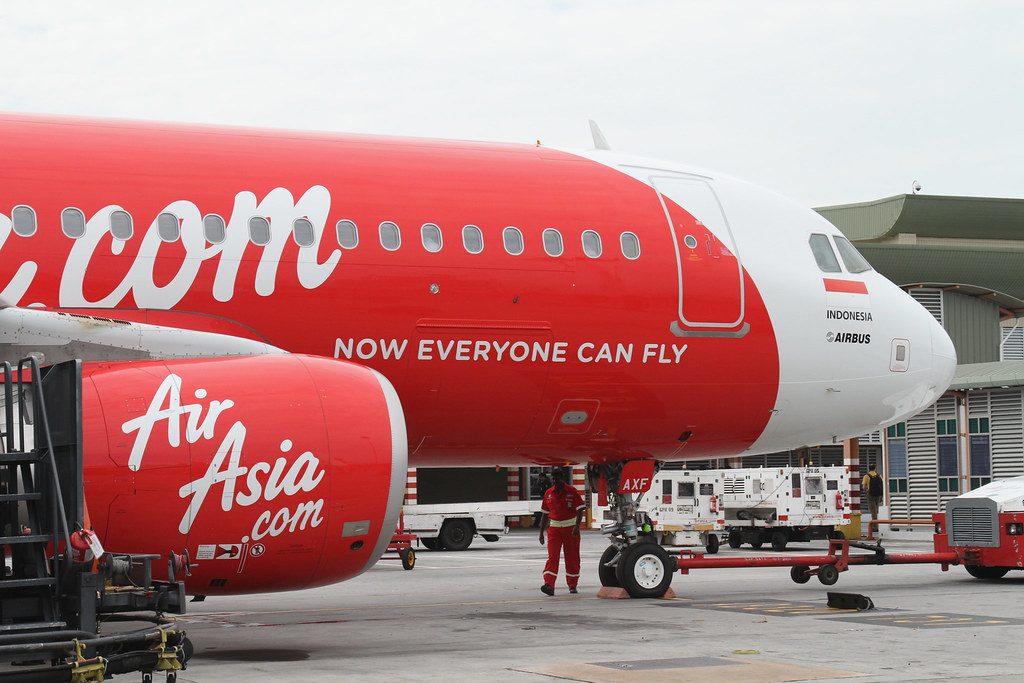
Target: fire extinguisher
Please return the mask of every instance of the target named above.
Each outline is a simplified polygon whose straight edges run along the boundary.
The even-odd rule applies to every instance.
[[[713,495],[710,498],[710,512],[717,513],[717,497]]]
[[[843,510],[843,497],[841,492],[837,492],[836,497],[836,510]]]
[[[72,558],[74,563],[84,563],[92,561],[96,556],[97,548],[102,555],[102,547],[92,530],[78,529],[70,534],[70,543],[72,551]]]

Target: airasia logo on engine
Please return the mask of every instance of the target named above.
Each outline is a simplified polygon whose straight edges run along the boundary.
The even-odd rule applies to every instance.
[[[249,507],[263,501],[270,504],[281,496],[288,498],[315,491],[325,475],[318,458],[308,450],[290,462],[287,457],[278,457],[274,462],[258,461],[246,467],[241,462],[247,431],[242,421],[236,420],[228,427],[204,475],[180,487],[179,496],[190,501],[177,528],[183,535],[188,532],[216,486],[222,486],[220,495],[212,497],[220,502],[221,511],[230,512],[234,506]],[[209,400],[205,406],[201,403],[182,403],[182,378],[170,373],[156,391],[145,414],[122,423],[122,431],[126,434],[137,433],[127,465],[133,471],[140,470],[151,437],[166,427],[167,445],[177,448],[183,440],[190,444],[217,439],[219,419],[236,404],[231,400]],[[266,510],[257,517],[250,535],[252,540],[319,526],[324,521],[321,516],[324,498],[302,502],[293,508],[288,505]],[[288,454],[294,444],[286,438],[280,444],[281,453]],[[198,388],[192,394],[201,401],[207,398],[206,389]]]

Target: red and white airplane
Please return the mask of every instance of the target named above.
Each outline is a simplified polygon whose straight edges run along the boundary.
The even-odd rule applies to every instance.
[[[576,154],[546,147],[174,125],[7,114],[0,117],[0,342],[7,360],[34,353],[48,362],[82,358],[86,495],[92,522],[108,549],[159,553],[186,548],[196,565],[187,586],[190,593],[219,594],[304,588],[351,578],[377,562],[396,527],[408,466],[588,464],[614,481],[624,462],[736,456],[831,442],[902,420],[933,402],[948,386],[956,364],[952,342],[929,313],[867,264],[839,231],[811,210],[732,177],[684,165],[626,156],[602,149]],[[636,536],[614,536],[621,550]]]

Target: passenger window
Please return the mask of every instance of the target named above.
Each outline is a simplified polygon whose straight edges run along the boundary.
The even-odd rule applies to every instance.
[[[36,214],[32,208],[24,205],[20,205],[13,208],[12,213],[12,221],[13,231],[18,235],[24,237],[29,237],[35,234],[37,227]]]
[[[848,239],[842,236],[833,236],[841,258],[848,272],[853,273],[858,273],[867,271],[873,269],[870,265],[849,241]]]
[[[601,256],[602,252],[602,245],[600,235],[596,232],[592,230],[587,230],[582,233],[582,244],[585,256],[592,258],[597,258]]]
[[[472,254],[478,254],[482,252],[483,248],[483,239],[481,230],[476,225],[465,225],[462,232],[463,243],[466,251]]]
[[[271,237],[271,227],[268,219],[261,216],[254,216],[249,219],[248,225],[250,241],[257,246],[264,246],[270,243]]]
[[[543,238],[544,250],[549,256],[556,257],[561,256],[563,252],[563,244],[561,235],[556,229],[545,229],[543,232]]]
[[[224,219],[220,215],[214,214],[208,214],[203,217],[203,224],[204,236],[207,241],[212,244],[219,244],[223,243],[226,237],[226,228]]]
[[[292,232],[293,239],[299,247],[312,247],[315,241],[315,236],[312,222],[306,218],[298,218],[293,221]]]
[[[79,239],[85,235],[86,225],[84,214],[80,209],[74,208],[65,208],[61,214],[61,223],[63,233],[68,237],[74,239]]]
[[[350,220],[339,220],[336,225],[336,233],[338,242],[341,247],[345,249],[354,249],[358,244],[358,230],[356,224]]]
[[[133,229],[132,218],[128,212],[121,210],[116,210],[111,212],[109,219],[109,228],[112,236],[116,239],[121,241],[125,241],[131,238],[133,234]]]
[[[442,234],[440,229],[436,224],[426,223],[421,228],[421,238],[424,249],[429,252],[434,253],[439,252],[442,247]]]
[[[812,234],[809,239],[809,243],[818,266],[824,272],[841,272],[840,266],[833,250],[827,236],[823,234]]]
[[[640,255],[640,246],[638,238],[633,232],[623,232],[620,237],[620,244],[623,256],[628,259],[633,260],[638,259]]]
[[[515,227],[510,226],[503,229],[503,241],[505,249],[510,255],[519,255],[523,253],[524,249],[523,236],[519,229]]]
[[[180,225],[179,220],[176,215],[168,212],[163,212],[158,215],[157,220],[158,235],[163,242],[175,242],[180,236]]]
[[[386,250],[395,251],[400,247],[401,239],[399,227],[394,222],[386,221],[379,224],[379,229],[380,243]]]

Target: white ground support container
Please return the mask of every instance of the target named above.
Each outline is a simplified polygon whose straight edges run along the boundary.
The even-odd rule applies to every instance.
[[[730,526],[728,540],[731,547],[737,548],[748,542],[756,549],[768,541],[775,550],[782,550],[790,541],[807,541],[813,538],[835,538],[842,534],[834,528],[850,522],[850,483],[848,470],[844,466],[817,467],[753,468],[722,470],[722,503],[726,525]]]
[[[662,470],[654,475],[650,489],[640,501],[640,510],[647,513],[652,521],[652,533],[660,544],[666,546],[704,546],[709,554],[717,553],[720,541],[720,535],[725,529],[725,520],[721,512],[720,503],[722,492],[722,470]],[[596,493],[593,502],[595,528],[600,528],[605,508],[597,507]]]
[[[490,542],[498,541],[499,536],[509,533],[506,518],[531,515],[540,510],[541,500],[523,501],[503,501],[406,505],[403,509],[403,530],[417,535],[421,543],[429,549],[465,550],[471,543],[475,534]]]

